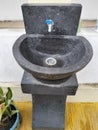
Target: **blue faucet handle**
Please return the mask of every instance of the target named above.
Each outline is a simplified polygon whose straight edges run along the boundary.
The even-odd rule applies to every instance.
[[[49,19],[46,19],[45,22],[47,25],[52,24],[53,25],[54,24],[53,20]]]

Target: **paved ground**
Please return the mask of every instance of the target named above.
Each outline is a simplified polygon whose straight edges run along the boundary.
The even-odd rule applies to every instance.
[[[66,114],[67,112],[66,119],[66,129],[64,130],[98,130],[98,103],[67,103]],[[31,102],[16,102],[16,104],[20,111],[22,116],[22,123],[20,129],[21,130],[32,130],[31,124],[32,120],[31,122],[32,116],[31,114],[32,110],[32,106]]]

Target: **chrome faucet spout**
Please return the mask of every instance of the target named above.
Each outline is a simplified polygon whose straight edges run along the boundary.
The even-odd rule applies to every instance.
[[[52,32],[52,24],[49,24],[48,27],[48,32]]]
[[[52,32],[52,29],[54,24],[53,20],[49,19],[48,19],[44,22],[47,24],[48,28],[48,32]]]

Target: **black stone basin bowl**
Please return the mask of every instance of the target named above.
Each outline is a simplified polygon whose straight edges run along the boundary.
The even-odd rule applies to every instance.
[[[28,34],[24,34],[17,39],[13,47],[13,53],[16,60],[22,68],[30,73],[34,76],[38,78],[50,80],[62,79],[68,77],[72,75],[86,66],[92,57],[93,53],[92,48],[90,44],[84,37],[78,36],[68,36],[44,35],[38,35]]]

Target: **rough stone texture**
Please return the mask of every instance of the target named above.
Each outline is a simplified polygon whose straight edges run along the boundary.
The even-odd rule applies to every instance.
[[[14,45],[13,50],[14,55],[17,61],[25,70],[29,72],[36,77],[44,79],[53,80],[58,79],[62,79],[67,77],[70,76],[83,68],[88,64],[92,57],[93,53],[92,48],[88,41],[83,37],[79,36],[59,36],[55,35],[55,36],[50,35],[46,36],[42,35],[30,35],[24,34],[26,35],[23,35],[18,39]],[[55,58],[57,62],[56,65],[52,66],[47,65],[45,62],[46,59],[50,57]]]
[[[13,50],[14,55],[17,61],[20,65],[22,67],[26,70],[23,76],[21,86],[24,93],[31,93],[33,100],[33,122],[32,122],[34,130],[43,130],[41,129],[49,130],[47,129],[54,130],[52,129],[59,130],[64,130],[64,122],[65,104],[67,95],[75,95],[78,85],[75,73],[87,65],[91,58],[93,54],[92,48],[88,41],[84,37],[70,36],[66,35],[76,35],[77,30],[81,11],[81,5],[77,4],[61,5],[33,5],[24,4],[22,7],[26,32],[27,34],[22,36],[18,39],[14,45]],[[57,60],[57,64],[54,66],[47,66],[44,62],[47,57],[52,57]],[[53,29],[50,34],[47,32],[48,28],[44,21],[47,19],[52,19],[54,22]]]
[[[67,95],[74,95],[76,92],[78,85],[77,80],[75,75],[72,76],[66,79],[58,80],[57,81],[49,80],[37,79],[29,73],[25,71],[24,76],[23,74],[22,84],[21,82],[22,91],[25,93],[31,93],[32,95],[33,101],[33,113],[32,118],[33,116],[32,125],[32,129],[35,130],[64,130],[65,123],[65,119],[64,117],[65,113],[65,109],[66,99]]]
[[[33,129],[37,130],[41,129],[40,130],[44,129],[42,130],[50,130],[48,129],[53,130],[51,129],[60,130],[64,130],[65,119],[64,118],[65,112],[65,108],[66,96],[57,96],[39,95],[40,96],[36,95],[38,96],[33,96]]]
[[[69,78],[55,81],[51,81],[45,80],[37,79],[29,73],[25,71],[21,84],[22,90],[25,93],[30,93],[34,95],[36,94],[37,95],[51,95],[49,96],[54,95],[75,95],[76,91],[78,87],[78,85],[77,80],[75,75],[74,75]]]
[[[42,4],[24,4],[22,7],[24,19],[25,29],[26,29],[26,33],[31,34],[48,34],[47,30],[48,30],[46,23],[45,25],[45,20],[48,19],[52,19],[54,22],[53,29],[51,34],[62,35],[76,35],[77,30],[80,16],[81,12],[81,5],[79,4],[48,4],[44,5],[46,4],[40,5]]]

